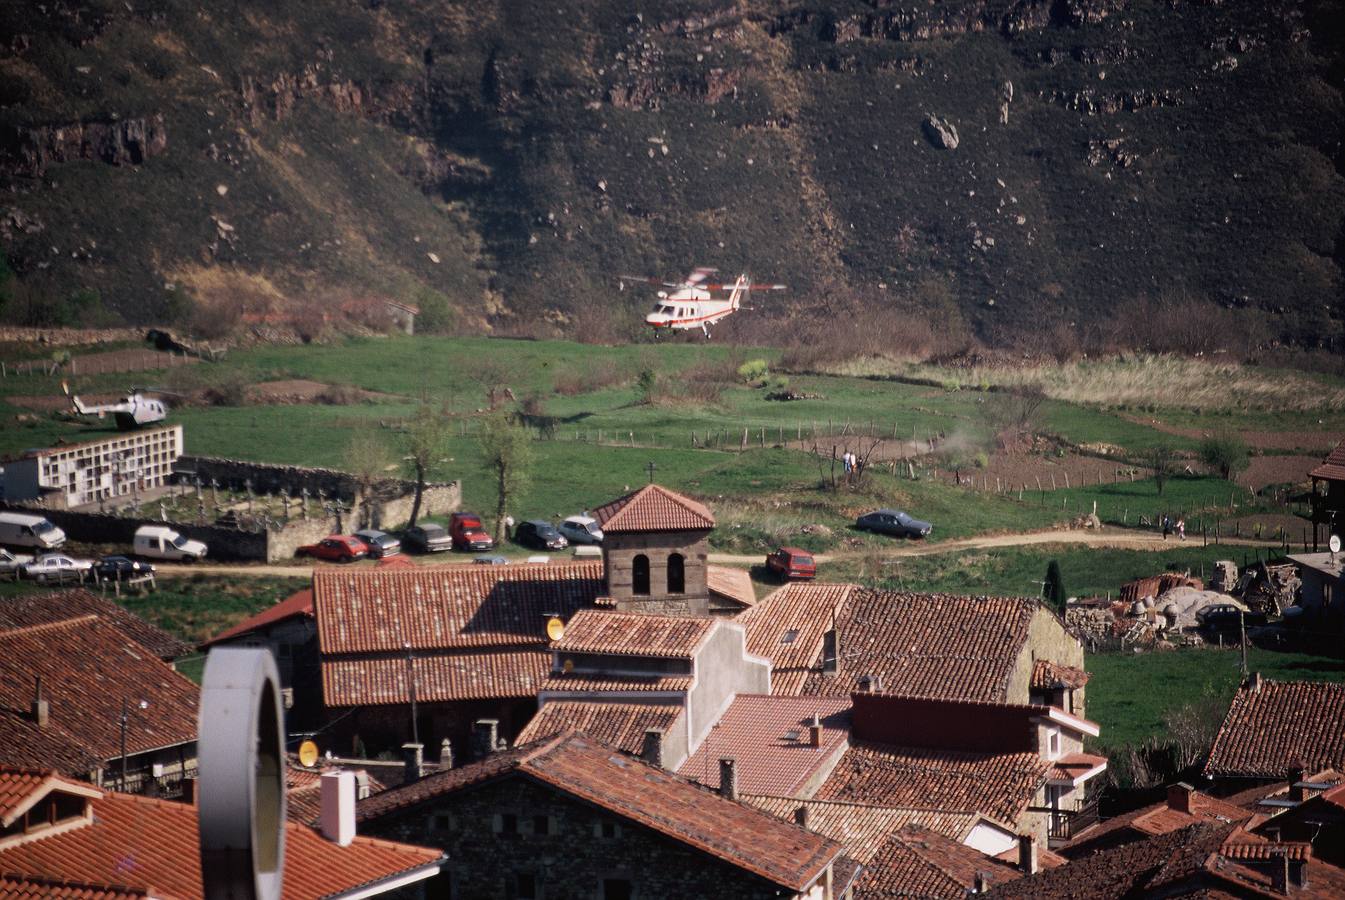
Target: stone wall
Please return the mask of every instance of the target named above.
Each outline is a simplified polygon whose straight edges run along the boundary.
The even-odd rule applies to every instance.
[[[623,534],[607,534],[604,541],[603,552],[609,592],[616,600],[618,610],[625,612],[641,612],[666,615],[704,615],[709,613],[709,593],[706,570],[708,554],[708,531]],[[666,589],[668,556],[678,552],[684,556],[685,590],[682,594],[669,594]],[[640,554],[647,555],[650,565],[650,594],[635,596],[632,587],[633,559]]]
[[[1026,704],[1030,702],[1030,678],[1035,661],[1041,659],[1081,669],[1085,668],[1083,647],[1079,640],[1067,630],[1061,620],[1048,607],[1038,604],[1029,626],[1028,638],[1020,654],[1007,686],[1005,702],[1012,704]],[[1080,717],[1084,715],[1081,694],[1076,697]]]

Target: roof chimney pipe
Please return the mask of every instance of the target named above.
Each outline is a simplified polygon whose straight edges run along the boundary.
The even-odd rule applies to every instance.
[[[802,804],[794,810],[794,820],[796,825],[803,828],[808,828],[808,808],[806,804]]]
[[[419,743],[407,743],[402,745],[404,765],[404,784],[410,784],[419,780],[424,775],[424,745]]]
[[[441,740],[439,759],[439,765],[441,770],[448,770],[453,768],[454,762],[454,758],[451,740],[446,737]]]
[[[721,758],[719,762],[720,768],[720,781],[719,792],[725,799],[737,800],[737,792],[735,762],[734,758]]]
[[[41,676],[36,676],[35,681],[35,695],[31,707],[32,717],[38,728],[46,728],[49,723],[49,702],[42,697],[42,689]]]
[[[821,744],[822,730],[820,715],[815,713],[812,718],[809,724],[809,745],[814,748],[820,748]]]
[[[1289,786],[1289,799],[1296,803],[1303,803],[1307,798],[1307,791],[1304,783],[1306,776],[1306,768],[1301,762],[1295,762],[1289,769],[1287,775]]]
[[[641,755],[644,761],[650,765],[659,768],[664,768],[664,747],[665,729],[652,727],[645,730]]]
[[[499,719],[477,719],[474,724],[472,732],[472,747],[474,759],[482,759],[494,752],[497,748]]]
[[[981,872],[977,872],[975,876],[973,893],[979,894],[986,893],[989,889],[989,884],[985,873]]]
[[[1029,875],[1036,874],[1039,870],[1038,850],[1035,838],[1031,834],[1019,835],[1018,841],[1019,859],[1019,869],[1025,874]]]
[[[340,846],[347,846],[353,841],[355,834],[355,779],[353,773],[345,771],[337,771],[321,774],[321,802],[320,825],[323,836]]]
[[[1194,798],[1194,788],[1184,782],[1168,786],[1167,793],[1167,805],[1170,809],[1190,815],[1193,814]]]

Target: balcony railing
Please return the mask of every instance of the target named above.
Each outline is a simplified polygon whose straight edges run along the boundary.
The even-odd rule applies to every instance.
[[[153,776],[150,770],[128,771],[124,787],[121,783],[114,764],[111,780],[105,785],[126,793],[140,794],[167,799],[179,799],[183,793],[183,781],[197,777],[197,768],[193,763],[181,770],[170,772],[160,776]]]
[[[1098,822],[1098,802],[1096,797],[1062,805],[1061,809],[1051,812],[1048,824],[1048,837],[1051,842],[1066,842]]]

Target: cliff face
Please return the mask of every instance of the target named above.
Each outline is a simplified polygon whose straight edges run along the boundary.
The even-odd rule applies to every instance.
[[[5,253],[24,282],[57,293],[92,287],[124,318],[151,318],[224,299],[253,313],[392,295],[434,310],[440,327],[510,327],[539,322],[560,332],[621,336],[632,330],[644,299],[614,292],[613,271],[674,275],[698,264],[788,281],[791,292],[753,316],[766,329],[837,316],[916,313],[985,339],[1024,342],[1052,328],[1084,329],[1163,297],[1235,311],[1223,322],[1256,329],[1259,340],[1315,345],[1338,340],[1345,317],[1345,115],[1341,9],[1321,0],[963,0],[930,3],[654,2],[635,12],[621,2],[355,4],[275,2],[226,19],[179,0],[125,3],[50,3],[41,15],[0,22],[15,36],[0,56],[0,218],[41,221],[42,230],[7,229]],[[112,218],[87,215],[95,203],[120,211]]]

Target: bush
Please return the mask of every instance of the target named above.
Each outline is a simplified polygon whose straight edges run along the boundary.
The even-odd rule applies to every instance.
[[[1232,480],[1250,465],[1250,450],[1247,444],[1238,436],[1230,431],[1205,437],[1199,447],[1199,456],[1203,463],[1226,480]]]
[[[768,363],[762,359],[755,359],[742,364],[737,370],[737,375],[746,383],[755,385],[764,381],[768,375]]]
[[[652,404],[655,400],[658,386],[658,375],[651,369],[643,369],[637,377],[637,385],[641,398],[640,402],[646,405]]]

